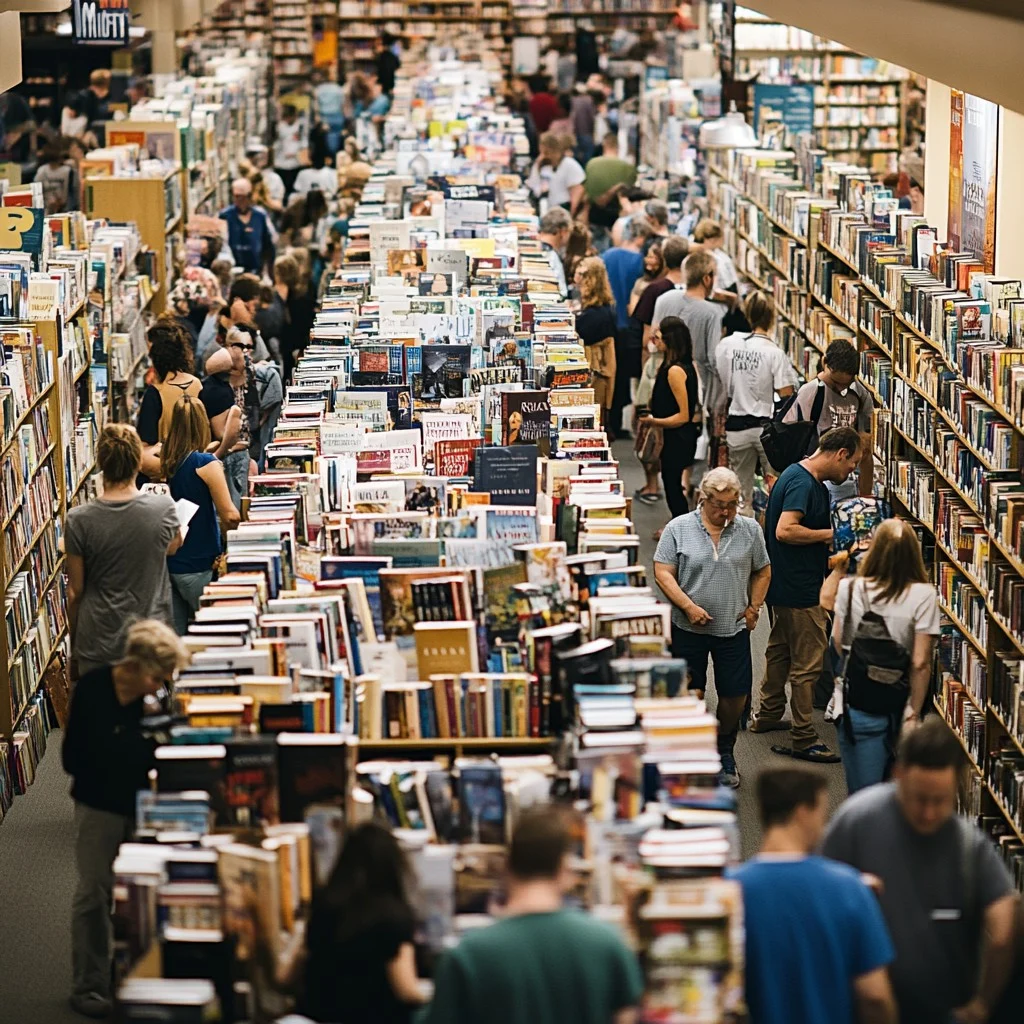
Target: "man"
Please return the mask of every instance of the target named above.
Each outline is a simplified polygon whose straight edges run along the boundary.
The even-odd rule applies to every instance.
[[[651,226],[653,236],[659,238],[667,238],[669,234],[668,227],[669,211],[667,203],[657,199],[650,199],[644,206],[644,213]]]
[[[223,350],[226,346],[227,335],[233,326],[256,327],[262,292],[262,286],[259,278],[251,274],[242,274],[232,282],[226,304],[219,312],[217,320],[217,329],[212,343],[204,349],[197,349],[197,364],[203,372],[209,359],[215,352]],[[260,362],[270,359],[270,352],[264,340],[257,330],[253,355],[253,361]]]
[[[670,290],[657,299],[652,316],[652,325],[656,328],[665,317],[678,315],[686,324],[692,336],[694,362],[703,388],[704,407],[707,412],[706,419],[710,422],[717,403],[720,387],[715,360],[715,351],[723,335],[723,322],[726,312],[724,304],[710,301],[715,292],[716,262],[709,252],[697,251],[688,255],[683,266],[685,290]]]
[[[896,949],[891,975],[902,1024],[928,1024],[951,1021],[967,1024],[985,1024],[997,1003],[1012,970],[1014,926],[1019,900],[1005,865],[985,835],[955,812],[963,753],[956,738],[940,717],[932,716],[900,740],[893,782],[870,787],[854,795],[839,809],[826,835],[822,852],[869,875],[876,881],[878,898]]]
[[[771,1024],[896,1024],[898,1017],[887,970],[894,951],[875,897],[854,871],[813,854],[823,834],[828,813],[827,778],[800,767],[765,769],[756,781],[763,837],[759,854],[730,874],[742,885],[746,942],[745,973],[747,1002],[753,1022]]]
[[[547,75],[537,74],[527,79],[531,95],[529,101],[529,111],[538,135],[547,132],[558,111],[557,97],[550,91],[550,80]]]
[[[513,832],[508,855],[508,901],[501,921],[488,927],[465,933],[459,945],[443,956],[435,975],[435,996],[425,1015],[427,1024],[581,1024],[630,1024],[634,1019],[644,986],[636,959],[613,928],[580,911],[563,909],[563,898],[576,881],[567,863],[572,846],[572,833],[566,810],[547,806],[529,808],[520,815]]]
[[[612,227],[611,234],[612,245],[621,245],[623,240],[623,234],[626,225],[635,213],[642,212],[643,204],[653,197],[651,193],[641,188],[631,186],[619,192],[620,216],[615,221]]]
[[[572,227],[572,219],[568,211],[560,207],[553,207],[540,219],[538,237],[545,255],[557,280],[560,298],[565,298],[568,294],[568,290],[562,258],[566,248]]]
[[[109,99],[111,82],[111,70],[101,68],[93,71],[90,75],[88,87],[79,94],[77,107],[81,114],[85,116],[86,131],[91,134],[98,144],[102,144],[103,140],[102,124],[110,119]]]
[[[200,398],[210,421],[212,437],[229,450],[222,460],[226,480],[233,504],[240,512],[242,498],[248,494],[248,484],[250,456],[249,448],[252,441],[251,424],[259,421],[259,398],[256,387],[252,356],[255,339],[255,329],[237,325],[228,331],[226,347],[210,356],[207,361],[208,376],[204,379]]]
[[[600,253],[610,245],[610,231],[615,224],[621,211],[620,194],[624,188],[633,186],[637,175],[636,166],[632,161],[620,158],[617,134],[609,132],[602,139],[602,152],[586,162],[584,187],[589,201],[589,222],[595,247]]]
[[[872,400],[866,389],[856,379],[861,364],[855,346],[845,339],[837,339],[830,344],[823,358],[823,368],[816,378],[804,384],[797,393],[797,398],[784,417],[783,422],[791,423],[812,418],[816,396],[821,392],[823,399],[816,429],[819,436],[836,427],[843,426],[853,427],[861,433],[862,457],[859,469],[859,494],[870,495],[873,490],[873,462],[871,438],[871,422]],[[850,479],[827,484],[831,501],[835,501],[854,496],[858,493],[858,481],[851,475]]]
[[[383,32],[375,42],[375,69],[376,77],[384,93],[389,96],[394,92],[396,74],[401,65],[401,60],[395,52],[396,40],[389,32]]]
[[[23,97],[12,91],[0,93],[0,159],[20,164],[28,164],[31,159],[37,125],[33,117],[31,109]]]
[[[276,124],[273,148],[273,166],[285,184],[286,194],[290,194],[295,179],[302,164],[306,149],[305,138],[305,121],[299,117],[297,107],[290,103],[282,103],[280,110],[280,116]]]
[[[791,687],[792,747],[773,746],[772,751],[815,763],[836,763],[841,759],[817,738],[812,720],[813,686],[820,673],[827,642],[827,613],[819,606],[819,593],[826,574],[832,531],[826,479],[838,482],[846,478],[860,458],[861,437],[851,427],[839,427],[823,435],[814,454],[787,468],[772,487],[765,518],[765,532],[773,573],[767,599],[771,611],[772,625],[758,715],[749,727],[754,733],[787,729],[782,719],[786,702],[785,690],[787,679]]]
[[[252,197],[253,187],[247,178],[237,178],[232,185],[232,204],[219,214],[220,219],[226,221],[228,226],[228,242],[236,264],[244,270],[258,276],[266,262],[273,259],[274,249],[266,217],[262,211],[252,208]]]
[[[576,141],[575,155],[580,164],[586,164],[594,154],[594,133],[596,120],[597,104],[593,95],[589,92],[576,93],[571,96],[570,113],[573,129],[573,134]],[[603,94],[598,101],[603,100]]]
[[[633,311],[633,316],[643,327],[643,343],[645,351],[653,333],[652,322],[656,301],[664,294],[679,288],[683,283],[682,264],[688,254],[688,241],[678,236],[672,236],[664,241],[662,248],[662,257],[665,268],[664,275],[650,283],[641,295]]]
[[[713,660],[717,695],[718,749],[722,764],[719,783],[736,789],[740,781],[734,753],[739,721],[752,691],[752,662],[750,634],[756,626],[772,574],[762,530],[753,519],[737,516],[740,503],[740,481],[732,470],[721,467],[710,470],[700,483],[700,502],[696,510],[673,519],[663,530],[654,559],[655,578],[672,606],[672,655],[686,660],[690,670],[690,688],[702,692],[706,689],[708,656]]]

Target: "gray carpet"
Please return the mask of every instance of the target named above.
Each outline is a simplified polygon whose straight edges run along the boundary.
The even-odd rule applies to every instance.
[[[68,782],[60,763],[60,733],[54,732],[34,783],[26,795],[18,798],[0,826],[0,918],[5,924],[0,950],[0,1019],[21,1024],[61,1024],[83,1020],[67,1008],[70,976],[69,914],[75,881],[73,850],[72,802],[68,794]],[[759,736],[744,732],[737,743],[737,760],[744,780],[739,791],[739,813],[744,858],[755,852],[760,838],[753,785],[759,766],[781,760],[769,750],[780,734]],[[633,515],[641,538],[643,563],[650,568],[655,546],[651,534],[668,520],[667,509],[662,505],[651,507],[636,501]],[[615,445],[629,493],[643,484],[643,475],[627,441]],[[831,806],[835,808],[846,795],[841,765],[816,768],[828,777]],[[763,618],[754,635],[755,692],[763,668],[768,629]],[[834,747],[836,731],[816,714],[819,735]],[[709,693],[709,705],[714,706],[713,681]]]

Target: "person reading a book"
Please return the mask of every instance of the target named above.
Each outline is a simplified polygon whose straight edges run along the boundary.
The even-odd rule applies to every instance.
[[[761,429],[774,416],[774,394],[784,399],[793,394],[797,380],[793,366],[773,337],[776,316],[773,301],[761,291],[752,291],[743,303],[743,312],[751,327],[749,332],[731,334],[722,341],[716,351],[716,367],[722,383],[721,396],[724,405],[729,464],[740,479],[745,514],[753,516],[753,488],[755,472],[759,462],[765,476],[772,472],[760,440]]]
[[[515,824],[508,852],[508,894],[504,917],[498,923],[466,933],[459,944],[443,956],[435,974],[435,995],[424,1016],[424,1024],[565,1024],[633,1024],[643,991],[643,979],[634,954],[628,950],[616,930],[581,911],[563,908],[563,899],[577,882],[569,863],[573,835],[568,810],[549,806],[535,806],[523,811]]]
[[[836,596],[831,642],[841,659],[839,675],[845,678],[843,717],[837,732],[849,794],[888,779],[899,735],[917,727],[928,696],[936,640],[940,631],[940,616],[936,588],[929,580],[917,537],[908,522],[893,518],[879,524],[867,553],[861,558],[856,576],[841,579]],[[878,669],[889,667],[884,678]]]
[[[892,782],[871,786],[848,799],[838,810],[825,835],[822,852],[870,877],[897,953],[890,969],[901,1024],[927,1024],[950,1021],[959,1024],[985,1024],[990,1020],[1020,1020],[1020,1004],[995,1011],[1014,967],[1015,925],[1022,906],[1006,864],[989,836],[956,810],[965,755],[956,734],[938,715],[931,715],[900,741]]]
[[[325,1024],[409,1024],[413,1008],[423,1002],[422,988],[417,977],[414,944],[415,915],[410,898],[411,869],[397,839],[379,823],[364,823],[350,830],[326,886],[314,896],[303,958],[291,967],[293,976],[302,976],[298,1010],[310,1019]]]
[[[828,819],[828,779],[808,769],[796,766],[764,769],[757,780],[757,795],[763,836],[759,854],[730,873],[742,886],[746,945],[745,968],[746,998],[752,1020],[764,1024],[897,1024],[897,1011],[888,972],[895,953],[876,898],[857,872],[815,854]]]
[[[72,672],[83,675],[104,665],[112,664],[121,657],[127,626],[139,616],[173,624],[170,582],[166,559],[181,547],[180,524],[173,500],[165,494],[141,492],[137,485],[143,447],[135,429],[127,424],[115,423],[105,426],[97,442],[97,463],[103,478],[102,496],[69,511],[65,526],[68,587],[68,617],[72,648]]]
[[[791,746],[772,746],[773,752],[819,763],[837,763],[840,758],[818,739],[812,719],[814,685],[820,674],[827,643],[827,614],[820,604],[820,591],[826,576],[829,546],[833,537],[827,481],[844,482],[861,460],[862,437],[853,427],[845,426],[828,431],[820,439],[815,453],[785,469],[772,488],[765,517],[765,534],[773,576],[767,597],[772,625],[767,652],[766,673],[761,685],[760,708],[749,729],[754,733],[790,729],[790,723],[782,719],[786,704],[786,684],[790,685],[792,720]]]
[[[160,451],[161,475],[169,484],[172,498],[177,502],[183,499],[197,506],[188,524],[184,540],[179,550],[168,558],[175,629],[179,635],[186,635],[189,623],[199,608],[199,599],[205,587],[212,579],[214,564],[221,552],[220,519],[229,530],[240,521],[240,515],[231,500],[223,466],[215,454],[208,451],[211,441],[210,424],[204,407],[198,398],[185,395],[174,406],[169,433]]]
[[[62,750],[63,767],[72,778],[71,794],[75,802],[76,862],[78,878],[72,909],[72,1009],[94,1019],[108,1016],[112,1010],[111,978],[113,934],[111,915],[114,863],[120,844],[133,838],[137,792],[148,788],[148,774],[155,765],[156,735],[144,729],[144,716],[161,711],[160,693],[166,691],[178,670],[187,664],[190,656],[175,633],[163,622],[146,618],[131,625],[124,639],[123,653],[83,674],[74,689]]]
[[[735,788],[741,782],[734,754],[739,722],[752,690],[753,672],[750,634],[756,627],[772,575],[762,530],[754,520],[737,515],[742,504],[739,479],[733,471],[720,466],[709,471],[700,483],[700,503],[695,511],[673,519],[663,531],[654,559],[655,577],[663,593],[672,604],[672,656],[686,659],[690,672],[690,689],[703,693],[706,689],[708,658],[714,663],[717,698],[718,750],[722,762],[719,783]]]

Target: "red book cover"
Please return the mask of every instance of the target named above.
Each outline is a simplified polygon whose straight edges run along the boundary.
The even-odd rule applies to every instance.
[[[450,439],[435,442],[434,449],[435,474],[440,477],[463,477],[472,475],[473,452],[482,442],[480,438]]]

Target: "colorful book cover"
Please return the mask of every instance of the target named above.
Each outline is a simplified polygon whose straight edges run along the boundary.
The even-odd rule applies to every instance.
[[[834,550],[841,551],[857,552],[866,550],[877,527],[881,522],[892,517],[892,509],[887,501],[873,497],[857,496],[834,503],[831,514],[834,536]]]

